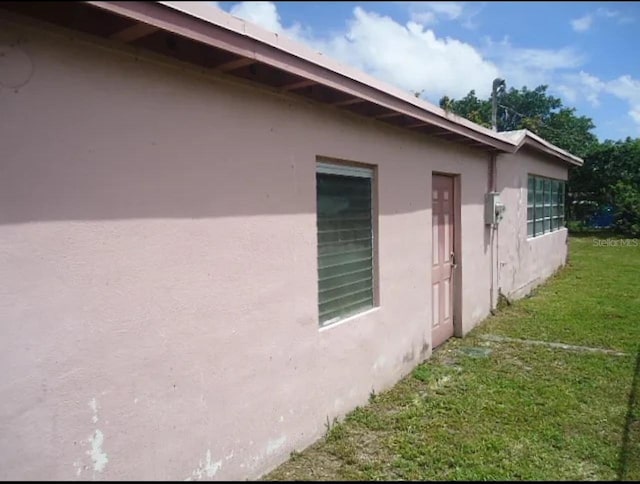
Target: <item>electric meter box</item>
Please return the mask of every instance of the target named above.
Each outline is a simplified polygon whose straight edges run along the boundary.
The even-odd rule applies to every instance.
[[[500,192],[489,192],[485,194],[485,224],[490,225],[496,225],[502,220],[505,209],[504,204],[500,200]]]

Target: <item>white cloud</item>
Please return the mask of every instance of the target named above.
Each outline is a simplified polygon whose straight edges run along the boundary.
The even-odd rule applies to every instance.
[[[450,38],[438,38],[433,30],[429,29],[413,21],[403,25],[388,17],[365,11],[361,7],[356,7],[346,33],[319,44],[320,49],[327,54],[364,71],[407,90],[416,91],[424,90],[425,95],[431,99],[436,99],[445,94],[454,97],[464,96],[470,89],[476,89],[481,96],[490,92],[492,80],[499,75],[499,70],[495,64],[483,58],[480,52],[469,44]]]
[[[628,102],[629,104],[629,109],[628,114],[634,121],[637,125],[637,126],[640,131],[640,80],[634,79],[629,75],[625,75],[607,83],[605,89],[610,93],[619,98]]]
[[[614,18],[620,16],[620,12],[618,11],[614,11],[604,8],[601,7],[596,10],[596,14],[609,18]]]
[[[599,93],[606,87],[604,83],[598,78],[594,76],[590,75],[583,71],[579,73],[581,83],[585,87],[586,91],[585,98],[590,102],[592,106],[597,107],[600,105],[599,98]]]
[[[424,25],[429,25],[437,23],[437,15],[432,11],[426,10],[428,11],[416,12],[411,12],[411,20],[417,23]]]
[[[640,104],[640,80],[637,80],[628,75],[624,75],[608,83],[607,90],[618,97]]]
[[[274,4],[270,2],[252,1],[248,1],[239,3],[233,6],[230,11],[231,14],[253,23],[273,32],[278,32],[282,31],[282,26],[280,21],[280,17]]]
[[[563,82],[558,90],[564,94],[569,94],[570,101],[574,102],[581,98],[585,99],[594,107],[600,106],[600,98],[604,95],[610,95],[628,103],[628,114],[640,130],[640,80],[635,79],[628,75],[624,75],[609,81],[604,81],[581,70],[578,74],[568,74],[563,77]]]
[[[570,23],[574,31],[579,32],[583,32],[589,30],[593,22],[593,17],[590,13],[584,16],[577,19],[572,19]]]
[[[574,69],[581,66],[584,61],[584,56],[572,48],[548,49],[525,48],[513,46],[507,37],[499,42],[495,42],[490,39],[486,39],[483,51],[484,56],[497,64],[507,82],[508,86],[519,88],[523,86],[534,87],[541,84],[550,84],[559,72]]]
[[[607,19],[616,19],[618,24],[623,24],[635,21],[632,17],[624,15],[619,11],[615,10],[610,10],[606,8],[599,7],[594,11],[576,19],[572,19],[570,23],[574,31],[579,32],[584,32],[589,30],[592,26],[596,18],[597,17]]]
[[[483,8],[485,2],[469,2],[447,1],[414,1],[412,2],[401,2],[408,5],[409,14],[411,20],[424,26],[437,24],[439,20],[454,21],[459,21],[462,26],[471,30],[477,26],[473,23],[473,19]]]
[[[461,25],[465,28],[471,30],[475,29],[479,25],[473,20],[481,11],[484,5],[484,2],[479,2],[477,8],[473,10],[467,10],[465,18]]]
[[[578,93],[576,89],[566,84],[556,84],[555,89],[562,97],[563,101],[567,101],[570,103],[575,103],[578,98]]]
[[[437,14],[442,14],[446,16],[451,19],[456,19],[462,14],[463,10],[463,5],[461,2],[447,1],[440,2],[418,2],[426,8],[430,9]]]
[[[555,88],[563,94],[569,94],[566,99],[573,103],[582,98],[586,99],[594,108],[600,106],[600,94],[606,89],[606,84],[596,77],[581,70],[578,74],[565,74],[562,79],[561,89]]]
[[[301,26],[297,23],[287,28],[283,27],[280,16],[274,3],[266,1],[245,1],[233,5],[230,11],[231,14],[255,24],[265,29],[279,34],[283,34],[294,39],[301,40]]]
[[[640,107],[635,107],[630,110],[628,114],[631,116],[634,121],[638,126],[640,129]]]
[[[427,1],[423,2],[417,1],[412,2],[407,2],[409,7],[409,12],[411,20],[422,25],[429,25],[437,23],[439,18],[443,18],[447,20],[453,20],[457,19],[463,14],[464,8],[464,3],[452,1],[440,2]]]

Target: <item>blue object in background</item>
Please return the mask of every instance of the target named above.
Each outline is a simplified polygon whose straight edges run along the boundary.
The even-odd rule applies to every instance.
[[[590,219],[588,223],[589,226],[595,228],[607,228],[612,226],[613,222],[613,206],[604,206],[593,216]]]

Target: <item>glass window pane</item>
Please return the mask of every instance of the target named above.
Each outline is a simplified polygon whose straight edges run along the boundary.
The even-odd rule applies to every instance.
[[[530,175],[528,175],[527,186],[528,191],[527,196],[527,236],[537,236],[563,227],[565,222],[564,217],[564,199],[566,187],[564,181]]]
[[[544,201],[545,205],[549,205],[551,202],[551,180],[545,178],[544,183]]]
[[[543,204],[544,186],[544,180],[541,178],[536,178],[535,181],[535,202],[536,206],[539,205],[541,206]]]
[[[560,183],[558,180],[554,180],[552,185],[553,191],[553,206],[551,210],[551,215],[553,218],[551,225],[551,230],[558,230],[560,224],[560,220],[558,218],[559,209],[560,205]]]
[[[544,215],[545,219],[544,224],[544,229],[545,233],[551,231],[551,217],[552,195],[552,184],[550,179],[544,179],[544,188],[545,192],[544,197],[545,204]]]
[[[317,227],[318,249],[319,304],[320,324],[325,324],[373,306],[373,260],[371,178],[318,173],[316,177],[317,183]]]
[[[534,235],[540,235],[544,233],[543,228],[543,219],[541,218],[537,218],[534,222]]]

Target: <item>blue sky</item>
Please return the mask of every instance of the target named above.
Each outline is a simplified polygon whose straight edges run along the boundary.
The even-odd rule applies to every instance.
[[[425,99],[437,103],[442,95],[459,98],[473,88],[481,96],[488,95],[494,77],[505,77],[508,86],[533,88],[540,84],[548,84],[551,93],[562,98],[565,105],[577,108],[578,113],[591,117],[597,126],[595,132],[601,140],[640,137],[640,2],[319,2],[213,2],[216,6],[239,17],[308,45],[334,58],[408,91],[422,91]]]

